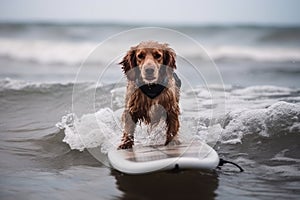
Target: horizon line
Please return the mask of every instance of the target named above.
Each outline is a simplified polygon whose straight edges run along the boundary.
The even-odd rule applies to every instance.
[[[32,24],[39,25],[103,25],[136,26],[159,26],[174,27],[172,26],[181,27],[237,27],[300,27],[300,24],[296,23],[280,23],[250,22],[207,22],[196,23],[194,22],[134,22],[115,20],[110,20],[112,21],[106,20],[101,21],[99,20],[40,20],[42,19],[37,20],[31,19],[33,20],[20,20],[4,19],[0,19],[0,25],[7,24],[20,24],[28,25]]]

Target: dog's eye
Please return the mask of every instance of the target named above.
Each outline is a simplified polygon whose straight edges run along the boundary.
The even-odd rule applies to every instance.
[[[161,58],[161,54],[157,53],[155,53],[154,56],[155,59],[160,59]]]
[[[139,53],[137,57],[140,59],[144,59],[145,57],[146,56],[142,53],[140,53],[140,55]]]

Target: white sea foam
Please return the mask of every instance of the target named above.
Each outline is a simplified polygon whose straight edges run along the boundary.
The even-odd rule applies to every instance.
[[[108,108],[103,108],[97,112],[83,115],[81,118],[77,118],[75,114],[68,114],[62,118],[61,122],[57,123],[56,126],[61,129],[64,129],[65,135],[63,142],[68,143],[71,149],[76,149],[81,151],[87,148],[101,147],[102,152],[105,153],[110,149],[117,147],[121,140],[122,132],[120,118],[121,112],[114,112]],[[160,133],[165,132],[165,124],[161,121],[157,126],[153,127],[146,126],[142,124],[137,126],[135,131],[140,134],[136,134],[135,140],[137,145],[141,145],[160,144],[164,142],[164,136]]]
[[[192,94],[189,92],[183,94],[181,99],[182,105],[181,110],[183,111],[180,117],[180,122],[181,126],[179,134],[182,141],[189,141],[195,138],[200,139],[208,143],[212,146],[218,142],[229,144],[243,143],[244,136],[253,134],[258,137],[272,137],[276,135],[295,133],[300,133],[300,103],[290,103],[276,99],[279,94],[285,94],[294,92],[294,90],[286,88],[271,86],[257,86],[243,89],[232,89],[232,91],[227,91],[226,100],[226,111],[212,114],[214,108],[208,105],[210,101],[209,91],[203,88],[194,89],[196,96],[200,106],[196,109],[190,109],[190,98]],[[123,108],[123,97],[124,88],[117,88],[112,91],[112,101],[114,106],[114,110],[107,107],[101,109],[95,113],[88,113],[78,118],[75,117],[72,123],[66,123],[64,118],[58,125],[61,129],[65,129],[65,137],[64,142],[68,143],[72,149],[82,150],[85,148],[91,148],[101,146],[103,152],[107,152],[111,148],[115,148],[120,142],[122,134],[122,126],[120,121]],[[164,143],[166,130],[163,121],[159,125],[151,128],[142,124],[137,126],[136,131],[136,145],[160,144]],[[264,98],[254,98],[253,100],[246,98],[241,98],[245,92],[250,96],[259,94]]]
[[[179,134],[182,141],[189,141],[196,137],[212,145],[218,142],[230,144],[242,143],[244,135],[252,134],[263,137],[269,137],[274,134],[284,134],[291,133],[290,127],[296,125],[299,127],[300,122],[297,115],[300,116],[300,106],[283,102],[279,102],[266,109],[249,110],[229,113],[227,117],[232,119],[223,129],[219,123],[208,127],[199,124],[199,119],[188,119],[181,116],[181,122],[182,126]],[[114,112],[108,108],[104,108],[95,113],[83,115],[80,119],[74,118],[73,123],[66,123],[66,119],[74,114],[66,115],[61,122],[56,125],[60,128],[65,129],[65,137],[63,141],[69,144],[72,149],[84,150],[84,148],[91,148],[101,146],[104,153],[111,148],[116,148],[121,139],[122,133],[122,129],[120,123],[120,112]],[[135,140],[137,145],[162,144],[165,139],[165,126],[163,122],[152,129],[145,125],[138,125],[136,131],[136,136]],[[290,108],[294,108],[292,115],[290,112]],[[277,114],[269,115],[270,111]],[[297,120],[291,121],[291,116],[294,120],[297,117]],[[296,130],[298,133],[300,130]]]
[[[120,132],[117,127],[117,122],[111,109],[105,108],[106,109],[101,109],[97,112],[92,114],[84,114],[79,120],[75,114],[69,114],[63,117],[61,122],[57,123],[56,126],[61,129],[65,129],[65,136],[63,140],[64,142],[68,143],[71,149],[76,149],[81,151],[87,148],[92,148],[101,146],[104,147],[111,148],[118,144],[113,141],[120,137]],[[104,149],[105,153],[108,149]]]

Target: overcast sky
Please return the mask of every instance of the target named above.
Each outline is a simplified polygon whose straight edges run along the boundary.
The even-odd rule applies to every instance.
[[[131,23],[154,24],[250,24],[270,24],[289,25],[293,24],[300,25],[300,0],[205,0],[148,0],[144,1],[140,0],[48,0],[0,0],[0,21],[26,21],[59,22],[114,22]]]

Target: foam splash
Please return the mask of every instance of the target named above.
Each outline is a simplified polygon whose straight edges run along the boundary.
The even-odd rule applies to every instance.
[[[79,118],[73,113],[68,114],[62,118],[61,122],[57,123],[56,126],[60,129],[64,129],[65,136],[63,141],[69,145],[71,149],[76,149],[82,151],[87,148],[101,147],[102,153],[107,153],[110,149],[117,148],[121,140],[122,132],[120,118],[120,111],[113,112],[110,108],[104,108],[95,113],[86,114]],[[143,124],[138,124],[135,131],[140,134],[135,134],[135,144],[140,145],[163,144],[165,139],[165,137],[160,133],[165,132],[165,122],[159,122],[156,126],[152,127],[147,126]]]
[[[181,141],[189,141],[195,138],[199,139],[213,145],[218,142],[230,144],[242,143],[242,140],[245,135],[252,134],[262,137],[270,137],[277,134],[300,133],[300,107],[294,104],[283,102],[277,102],[268,108],[264,109],[249,110],[227,113],[226,118],[230,119],[226,126],[222,128],[221,124],[215,124],[208,126],[201,124],[202,118],[189,118],[181,117],[181,128],[179,133]],[[112,148],[116,148],[121,141],[122,131],[119,112],[114,112],[108,108],[104,108],[93,114],[88,114],[84,115],[79,119],[73,114],[69,114],[63,117],[61,122],[56,125],[61,129],[65,130],[65,137],[62,141],[69,144],[71,149],[76,149],[82,151],[87,148],[101,147],[103,153],[107,153]],[[137,125],[135,137],[136,145],[140,145],[163,144],[165,139],[165,126],[164,122],[160,122],[157,126],[151,128],[143,124]]]
[[[241,111],[229,113],[228,117],[232,119],[229,122],[225,127],[222,132],[222,142],[234,144],[235,143],[241,143],[244,136],[250,134],[255,134],[264,137],[270,137],[274,135],[286,134],[293,133],[300,133],[300,106],[295,104],[280,101],[264,109],[252,109]]]
[[[120,111],[113,112],[110,108],[104,108],[95,113],[86,114],[79,118],[75,114],[71,113],[63,116],[61,121],[55,125],[60,129],[63,129],[65,134],[63,141],[69,145],[71,149],[82,151],[90,148],[101,147],[102,153],[107,153],[111,149],[116,148],[120,143],[122,135],[122,131],[120,117],[121,119]],[[137,124],[135,132],[135,145],[153,145],[164,144],[165,140],[166,125],[164,121],[161,120],[158,124],[151,126],[140,123]],[[189,124],[188,124],[182,126],[179,135],[180,141],[187,141],[195,137],[187,131]],[[198,138],[205,139],[208,133],[216,127],[210,128],[202,127],[199,133],[201,133],[202,137],[198,136]],[[185,132],[189,134],[182,134]]]
[[[183,91],[181,97],[181,108],[179,138],[182,142],[187,142],[197,138],[213,146],[217,143],[232,144],[242,143],[245,135],[253,135],[257,137],[271,137],[286,134],[300,133],[300,104],[296,102],[294,103],[289,103],[283,100],[285,96],[289,97],[297,95],[299,91],[294,89],[272,86],[252,86],[247,88],[239,88],[227,87],[225,91],[226,95],[226,111],[212,114],[214,107],[208,102],[212,102],[210,93],[207,88],[201,87],[193,89],[193,91]],[[75,114],[69,114],[63,117],[61,121],[57,125],[60,129],[64,129],[65,135],[64,142],[68,143],[71,149],[76,149],[81,151],[87,148],[101,147],[102,154],[108,152],[110,148],[115,148],[119,145],[122,135],[122,131],[121,116],[123,111],[125,87],[116,88],[111,91],[113,108],[103,107],[95,113],[88,113],[78,118]],[[162,121],[156,126],[150,127],[142,123],[137,125],[135,133],[135,145],[140,145],[163,144],[165,140],[166,124]],[[221,92],[225,92],[213,86],[210,90],[214,90],[217,98],[222,98]],[[196,96],[196,99],[191,102],[191,98]],[[197,108],[192,107],[195,104],[199,104]],[[218,99],[213,101],[218,103]]]
[[[120,133],[116,120],[112,111],[108,108],[104,108],[95,113],[91,114],[85,114],[79,119],[76,115],[72,113],[68,114],[62,118],[61,122],[57,123],[56,126],[61,129],[64,129],[65,136],[63,142],[68,143],[71,149],[76,149],[82,151],[86,148],[93,148],[101,146],[105,154],[110,146],[115,147],[115,139],[120,137]]]

